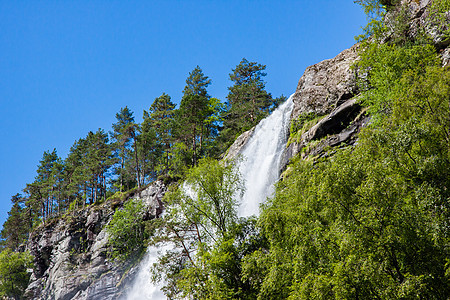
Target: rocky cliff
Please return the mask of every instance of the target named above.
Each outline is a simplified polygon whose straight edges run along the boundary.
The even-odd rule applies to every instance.
[[[365,74],[358,74],[358,69],[353,67],[358,58],[358,50],[361,45],[357,44],[349,49],[343,51],[334,58],[322,61],[307,68],[299,81],[293,100],[295,104],[291,119],[291,139],[286,150],[282,165],[285,166],[291,158],[300,153],[302,158],[322,156],[333,152],[332,147],[354,144],[361,128],[367,125],[370,120],[358,102],[359,92],[356,78],[363,78]],[[429,17],[432,13],[431,0],[402,0],[400,4],[390,8],[389,12],[386,17],[387,31],[382,42],[386,43],[397,39],[398,27],[401,26],[402,33],[410,43],[422,38],[432,39],[432,43],[441,54],[443,67],[450,64],[450,39],[445,37],[443,31],[449,29],[450,19],[450,12],[447,12],[444,24],[439,25]],[[305,124],[308,118],[314,118],[316,122]]]
[[[302,152],[303,157],[322,155],[327,147],[332,147],[347,143],[350,144],[355,142],[356,136],[360,129],[368,123],[368,118],[357,101],[358,91],[356,79],[356,71],[352,67],[358,58],[358,44],[348,49],[343,51],[334,58],[325,60],[307,68],[300,79],[293,97],[294,106],[291,117],[291,137],[282,159],[281,170],[285,168],[291,158]],[[230,148],[225,158],[229,159],[237,156],[245,147],[246,143],[253,133],[253,129],[240,136]],[[302,128],[305,122],[305,116],[319,120],[302,133]]]
[[[343,143],[353,143],[361,127],[367,125],[368,119],[361,111],[361,107],[356,100],[358,95],[356,70],[352,67],[358,59],[358,44],[348,49],[343,51],[334,58],[320,62],[307,68],[300,79],[293,97],[294,107],[291,118],[291,138],[285,153],[283,166],[303,149],[302,157],[322,155],[325,148],[337,146]],[[310,122],[311,128],[305,128],[306,121],[314,121],[318,121],[314,124]]]
[[[299,155],[304,158],[325,156],[333,152],[333,147],[352,145],[356,142],[359,131],[371,121],[358,101],[359,93],[357,79],[363,77],[354,66],[358,59],[359,43],[343,51],[333,58],[322,61],[307,68],[299,80],[296,90],[293,97],[294,107],[291,117],[291,136],[286,150],[283,156],[280,171],[284,170],[292,157]],[[449,30],[448,25],[444,28],[429,19],[432,0],[403,0],[398,4],[391,8],[386,17],[387,28],[392,28],[385,33],[384,42],[388,42],[396,39],[395,25],[399,22],[404,22],[402,30],[410,41],[426,36],[431,39],[436,48],[441,54],[443,66],[450,65],[450,40],[443,35],[443,30]],[[253,131],[250,130],[237,139],[228,152],[227,158],[235,157],[245,146]],[[450,24],[450,12],[447,12],[447,24]]]
[[[70,214],[54,222],[50,222],[36,230],[30,238],[27,247],[35,257],[36,267],[26,294],[29,299],[119,299],[125,287],[132,279],[137,267],[127,264],[118,264],[109,260],[107,255],[108,243],[108,235],[104,226],[109,222],[115,210],[120,208],[124,201],[106,203],[100,206],[92,206]],[[352,67],[358,59],[358,50],[361,45],[357,44],[332,58],[325,60],[307,68],[299,81],[293,98],[294,106],[291,118],[290,140],[283,156],[282,169],[286,167],[292,157],[299,155],[304,159],[329,155],[333,153],[333,147],[341,147],[356,143],[359,131],[371,121],[358,101],[359,93],[357,82],[357,69]],[[444,38],[436,24],[430,23],[427,17],[430,13],[430,0],[402,0],[409,20],[405,29],[411,39],[415,39],[422,31],[431,36],[434,44],[441,54],[443,66],[450,64],[450,40]],[[134,196],[147,203],[148,213],[147,218],[154,218],[162,212],[161,200],[165,190],[163,183],[157,182]],[[233,158],[241,152],[254,130],[250,130],[237,139],[227,153],[226,159]],[[394,8],[387,16],[388,22],[395,22],[395,16],[400,12]],[[395,31],[386,33],[384,43],[395,38]]]
[[[97,206],[92,206],[69,213],[57,220],[50,221],[33,232],[26,246],[35,258],[35,268],[25,295],[29,299],[119,299],[127,285],[132,280],[137,268],[132,263],[119,263],[108,259],[108,233],[104,227],[111,219],[115,210],[120,208],[127,199],[116,199]],[[129,196],[144,202],[146,206],[146,214],[142,217],[148,219],[157,217],[162,211],[162,198],[167,188],[160,182],[156,182],[143,190]]]

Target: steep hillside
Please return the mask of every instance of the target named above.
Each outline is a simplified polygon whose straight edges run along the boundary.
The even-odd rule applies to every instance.
[[[125,201],[130,199],[116,199],[97,206],[92,206],[69,213],[65,216],[42,225],[33,232],[26,246],[33,256],[35,265],[29,285],[25,293],[26,299],[118,299],[126,290],[122,287],[133,279],[136,261],[130,261],[122,262],[111,258],[108,251],[111,246],[108,243],[110,236],[105,227],[110,221],[115,211],[121,208]],[[147,213],[141,216],[145,219],[151,219],[157,217],[162,211],[162,199],[165,192],[165,186],[160,182],[156,182],[138,193],[127,196],[145,203]]]
[[[294,106],[290,122],[289,140],[279,170],[282,177],[276,188],[276,195],[261,206],[261,217],[239,218],[235,211],[237,204],[233,197],[241,187],[237,173],[231,165],[226,166],[212,159],[201,160],[184,174],[190,184],[204,187],[200,195],[187,195],[183,187],[171,186],[165,199],[166,187],[160,180],[130,196],[92,205],[46,221],[34,230],[22,250],[29,250],[34,260],[34,268],[24,296],[29,299],[120,299],[136,274],[138,260],[119,261],[111,257],[111,236],[107,229],[115,213],[133,198],[145,204],[144,214],[137,216],[143,220],[158,219],[145,229],[155,235],[152,244],[168,240],[179,247],[160,262],[157,272],[167,280],[166,294],[175,299],[447,299],[450,292],[449,220],[450,216],[450,124],[448,120],[450,92],[450,2],[445,0],[403,0],[399,1],[357,1],[369,10],[382,3],[387,12],[368,26],[366,38],[336,56],[308,67],[301,77],[292,99]],[[241,135],[227,151],[225,160],[237,159],[255,132],[254,128]],[[167,218],[158,218],[164,207],[169,209]]]

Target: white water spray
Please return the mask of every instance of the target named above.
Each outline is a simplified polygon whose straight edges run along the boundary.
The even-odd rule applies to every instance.
[[[291,111],[293,107],[292,96],[286,102],[281,105],[269,116],[257,125],[254,132],[241,153],[242,157],[238,164],[238,168],[245,181],[245,191],[238,212],[239,216],[244,217],[259,214],[259,205],[274,193],[274,183],[278,180],[279,174],[281,157],[286,145]],[[162,253],[171,248],[168,246],[158,248],[151,246],[147,251],[142,261],[137,275],[132,288],[127,295],[127,300],[161,300],[166,299],[159,285],[154,285],[151,281],[151,269],[158,257],[158,253]]]
[[[156,263],[160,253],[164,253],[167,249],[168,251],[167,247],[160,247],[150,246],[147,251],[144,257],[140,263],[138,274],[134,280],[133,285],[131,289],[127,295],[127,300],[160,300],[167,299],[162,291],[162,286],[154,284],[151,279],[152,277],[152,273],[151,269],[154,263]]]
[[[274,183],[279,179],[280,163],[282,154],[286,146],[288,134],[291,113],[293,106],[292,96],[269,116],[257,125],[253,134],[241,153],[243,159],[239,164],[239,169],[245,181],[245,191],[238,212],[239,216],[245,217],[253,215],[259,215],[259,205],[274,193]]]

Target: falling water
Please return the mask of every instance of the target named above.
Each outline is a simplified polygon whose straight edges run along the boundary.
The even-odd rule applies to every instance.
[[[281,157],[286,145],[290,116],[293,107],[292,96],[286,102],[281,105],[269,116],[257,125],[254,132],[241,153],[242,158],[239,163],[238,167],[245,181],[245,192],[242,198],[238,213],[242,217],[259,214],[259,205],[267,199],[274,191],[274,183],[278,180]],[[147,252],[141,263],[139,272],[130,291],[127,295],[127,300],[143,300],[147,299],[156,300],[166,299],[162,291],[160,286],[151,284],[151,267],[157,261],[158,253],[168,250],[168,246],[160,248],[150,246]]]
[[[151,279],[152,275],[151,268],[153,264],[157,262],[158,254],[166,250],[164,247],[158,248],[154,246],[150,246],[147,251],[142,261],[141,260],[139,271],[134,281],[133,286],[127,295],[127,300],[160,300],[166,299],[161,289],[161,286],[152,283]]]
[[[258,124],[254,132],[241,153],[242,159],[239,165],[239,169],[245,181],[245,191],[238,212],[240,216],[245,217],[259,214],[259,205],[274,193],[274,184],[279,178],[280,163],[282,155],[286,145],[291,113],[293,106],[292,95],[286,102],[281,105],[269,116]]]

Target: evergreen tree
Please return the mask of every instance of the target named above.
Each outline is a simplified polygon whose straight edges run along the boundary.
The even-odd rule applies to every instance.
[[[87,201],[91,204],[102,198],[106,199],[107,179],[107,173],[113,162],[112,151],[111,147],[108,143],[108,136],[102,129],[98,129],[94,134],[91,130],[86,137],[78,140],[71,148],[68,156],[64,162],[64,191],[68,204],[76,200],[75,207],[81,202],[84,206]]]
[[[28,227],[28,216],[26,213],[25,203],[26,199],[20,194],[15,194],[17,195],[12,196],[11,201],[13,205],[11,209],[8,213],[8,218],[4,223],[1,232],[1,246],[6,247],[15,251],[21,243],[26,239],[29,228]]]
[[[188,77],[186,80],[186,85],[183,90],[183,97],[185,97],[191,95],[197,95],[202,97],[209,98],[210,97],[207,92],[206,88],[211,84],[211,79],[208,78],[208,76],[204,75],[202,69],[197,65],[192,72],[190,72]]]
[[[265,83],[262,78],[266,76],[265,70],[267,66],[254,62],[250,62],[244,58],[236,67],[229,76],[234,85],[228,88],[229,92],[227,97],[228,101],[228,110],[224,119],[224,123],[225,131],[221,134],[226,137],[225,140],[234,140],[235,136],[255,126],[259,121],[265,117],[285,98],[279,99],[273,99],[270,93],[265,90]]]
[[[98,129],[97,133],[89,132],[86,138],[87,148],[86,156],[84,158],[83,164],[86,169],[90,183],[91,192],[90,203],[92,204],[102,197],[106,200],[106,173],[110,166],[112,158],[111,148],[108,142],[108,136],[102,129]]]
[[[178,138],[188,146],[192,153],[192,166],[196,166],[199,155],[201,152],[203,138],[205,131],[204,124],[208,111],[208,104],[210,97],[208,94],[206,89],[211,82],[211,80],[204,74],[198,65],[189,75],[186,81],[186,85],[183,91],[183,96],[176,117],[176,121]]]
[[[140,127],[140,133],[137,138],[137,145],[139,156],[139,163],[141,171],[141,176],[142,184],[153,181],[157,178],[157,172],[158,162],[161,158],[160,152],[158,148],[157,141],[158,143],[157,137],[156,130],[152,127],[150,123],[144,119],[143,123]]]
[[[44,220],[51,216],[59,207],[58,190],[60,188],[59,184],[62,179],[62,161],[58,156],[55,148],[52,152],[46,151],[44,152],[43,157],[38,166],[36,179],[32,184],[28,184],[26,190],[30,195],[31,200],[40,204],[41,208],[41,216]]]
[[[119,190],[122,191],[126,183],[128,189],[137,182],[140,186],[140,172],[138,158],[136,139],[137,124],[135,124],[133,114],[126,106],[119,111],[116,115],[117,122],[112,125],[113,129],[111,135],[114,142],[113,146],[116,156],[119,160],[119,167],[116,171],[116,174],[119,175]],[[134,147],[135,170],[136,178],[133,178],[131,174],[126,173],[125,165],[128,163],[127,158],[133,157],[133,151],[131,147]]]
[[[218,139],[220,131],[223,127],[223,117],[226,110],[226,104],[222,103],[219,99],[212,97],[208,100],[208,105],[205,119],[203,122],[205,132],[204,137],[202,143],[202,147],[205,157],[217,157],[224,152],[220,139]]]
[[[170,96],[164,93],[160,97],[156,98],[152,104],[148,112],[144,111],[143,131],[144,130],[149,133],[151,127],[154,131],[155,137],[155,147],[156,154],[159,158],[158,163],[156,167],[158,174],[167,175],[169,170],[170,151],[173,140],[173,132],[175,108],[175,104],[171,102]]]
[[[65,166],[65,171],[64,173],[66,189],[66,196],[70,204],[75,201],[75,207],[77,207],[79,202],[85,205],[88,195],[88,187],[89,175],[87,172],[86,166],[84,165],[84,161],[86,160],[88,148],[88,144],[85,138],[81,138],[75,142],[73,146],[71,147],[68,155],[64,162]]]

